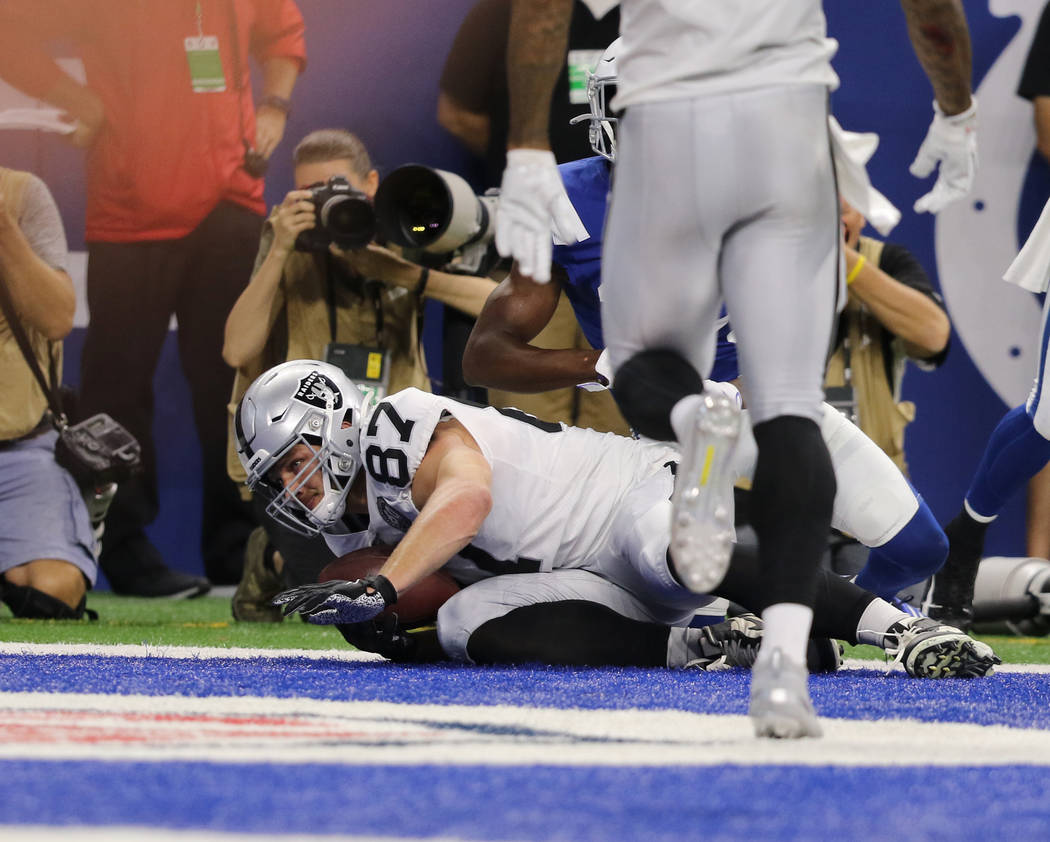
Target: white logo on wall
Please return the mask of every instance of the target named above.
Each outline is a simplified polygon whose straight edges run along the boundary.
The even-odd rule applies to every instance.
[[[1030,293],[1001,279],[1019,249],[1017,230],[1019,202],[1035,142],[1031,103],[1015,95],[1016,89],[1044,2],[1040,0],[991,0],[989,8],[996,17],[1020,16],[1023,24],[984,78],[978,90],[979,112],[978,145],[980,159],[973,192],[968,198],[950,205],[937,216],[935,239],[937,266],[941,286],[956,330],[981,374],[1008,406],[1016,406],[1026,398],[1036,373],[1041,310],[1037,299]]]

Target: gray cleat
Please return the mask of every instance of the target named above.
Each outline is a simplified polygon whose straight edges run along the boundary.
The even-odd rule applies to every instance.
[[[672,497],[672,517],[670,551],[679,580],[694,593],[709,593],[723,580],[731,559],[734,534],[733,477],[732,462],[740,431],[742,410],[728,396],[703,394],[688,430],[680,434],[681,456]]]
[[[990,674],[1001,661],[987,644],[973,639],[959,629],[926,617],[909,617],[894,624],[886,633],[884,647],[892,662],[901,664],[910,676],[924,678],[965,678],[982,677]]]
[[[794,663],[784,656],[779,647],[767,658],[763,657],[755,663],[752,672],[749,713],[757,737],[786,738],[822,737],[822,730],[808,693],[808,674],[805,667]]]

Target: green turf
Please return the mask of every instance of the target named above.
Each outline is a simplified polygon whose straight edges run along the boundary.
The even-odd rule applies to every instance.
[[[174,645],[222,647],[328,649],[348,646],[335,629],[308,625],[294,618],[280,623],[238,623],[231,618],[229,598],[203,597],[191,600],[173,600],[120,597],[104,592],[90,594],[89,605],[100,614],[98,621],[34,621],[13,619],[5,607],[0,606],[0,642],[127,644]],[[981,638],[990,644],[1006,663],[1029,663],[1050,664],[1050,638],[1033,638],[986,636]],[[883,659],[882,651],[872,646],[846,646],[846,658]]]
[[[232,617],[229,598],[203,597],[190,600],[174,600],[121,597],[100,591],[90,595],[88,605],[100,614],[98,621],[38,621],[14,619],[5,608],[0,608],[0,641],[9,642],[178,645],[193,646],[325,649],[347,647],[336,629],[309,625],[297,619],[276,623],[238,623]]]

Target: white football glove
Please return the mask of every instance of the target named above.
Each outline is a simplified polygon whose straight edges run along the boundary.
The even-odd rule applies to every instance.
[[[578,388],[591,392],[603,391],[609,388],[613,377],[613,373],[607,349],[604,349],[595,363],[596,380],[578,384]]]
[[[552,232],[563,244],[571,244],[587,238],[588,234],[567,195],[552,152],[538,149],[514,149],[507,152],[507,164],[503,175],[499,208],[496,220],[495,243],[500,255],[516,259],[522,273],[540,283],[549,282],[552,247]]]
[[[970,107],[962,113],[950,116],[945,115],[938,104],[933,102],[934,116],[926,136],[910,169],[911,174],[919,178],[927,177],[939,163],[938,178],[932,190],[914,203],[914,211],[919,212],[937,213],[951,202],[963,197],[971,191],[977,165],[977,100],[972,96]]]

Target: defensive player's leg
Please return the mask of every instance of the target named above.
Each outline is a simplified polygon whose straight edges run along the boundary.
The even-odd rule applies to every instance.
[[[947,553],[947,538],[926,504],[883,451],[855,425],[828,404],[824,404],[820,431],[830,453],[836,480],[836,492],[832,517],[832,527],[855,537],[861,543],[873,550],[857,581],[863,588],[888,599],[905,587],[925,580],[940,568]],[[750,414],[745,410],[742,415],[740,440],[734,456],[734,476],[753,478],[758,449],[751,429]]]
[[[925,502],[914,490],[897,467],[875,443],[836,409],[825,402],[820,430],[829,450],[835,474],[837,487],[832,519],[833,527],[853,536],[863,544],[873,549],[865,566],[857,577],[857,585],[888,600],[904,588],[927,579],[943,564],[947,551],[947,539]]]
[[[614,372],[614,393],[624,415],[633,428],[649,438],[668,440],[675,438],[670,425],[670,410],[682,397],[702,391],[702,379],[712,364],[720,296],[717,286],[717,259],[728,210],[720,198],[733,195],[732,178],[718,166],[712,166],[714,142],[724,134],[721,117],[697,112],[693,101],[639,105],[629,109],[619,124],[616,173],[603,245],[602,327]]]
[[[1047,374],[1050,345],[1050,296],[1043,307],[1043,323],[1040,341],[1040,365],[1033,388],[1025,404],[1010,410],[993,430],[959,513],[945,528],[950,547],[948,557],[943,567],[935,576],[923,608],[931,615],[963,628],[969,628],[973,618],[972,604],[974,584],[983,551],[985,533],[1012,495],[1050,461],[1050,379]]]

